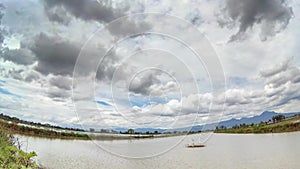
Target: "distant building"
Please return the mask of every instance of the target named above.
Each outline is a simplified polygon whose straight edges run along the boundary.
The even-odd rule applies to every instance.
[[[94,128],[90,128],[90,132],[95,132],[95,129]]]

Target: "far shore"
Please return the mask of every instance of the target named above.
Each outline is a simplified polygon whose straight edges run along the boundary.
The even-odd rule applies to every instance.
[[[276,133],[283,133],[300,131],[300,115],[296,115],[296,116],[285,119],[276,122],[272,122],[266,123],[268,122],[262,122],[259,124],[242,124],[238,126],[237,125],[230,128],[227,128],[223,126],[217,128],[214,132],[215,133],[221,133],[240,134],[257,134]]]
[[[25,136],[36,137],[51,139],[55,139],[76,140],[101,140],[105,141],[120,140],[144,139],[149,139],[158,138],[169,137],[180,136],[200,133],[198,132],[194,132],[190,133],[188,132],[168,133],[152,134],[154,133],[148,134],[129,134],[107,133],[95,133],[79,131],[74,131],[70,130],[66,131],[61,130],[54,130],[50,128],[40,128],[21,125],[12,122],[8,122],[1,120],[0,121],[0,129],[10,134],[23,135]]]

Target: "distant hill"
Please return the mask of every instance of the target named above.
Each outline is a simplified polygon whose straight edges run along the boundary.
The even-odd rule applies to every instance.
[[[261,122],[261,121],[265,122],[271,120],[273,116],[279,115],[283,115],[287,117],[293,116],[300,113],[300,112],[284,113],[279,113],[272,111],[265,111],[261,114],[256,116],[245,118],[237,119],[233,118],[229,120],[218,122],[220,123],[213,123],[205,125],[205,127],[202,125],[197,125],[192,127],[192,130],[191,127],[180,128],[176,129],[172,129],[171,131],[182,131],[180,132],[186,131],[190,131],[188,130],[195,132],[205,130],[213,130],[217,127],[215,126],[224,126],[228,128],[232,127],[235,125],[244,124],[242,123],[248,124],[252,124],[252,123],[256,124]]]
[[[218,126],[222,126],[222,125],[226,127],[233,127],[235,125],[244,124],[242,123],[249,124],[253,123],[255,124],[259,123],[263,121],[264,122],[271,120],[272,120],[272,117],[278,115],[283,115],[287,117],[289,117],[293,116],[297,114],[299,114],[299,112],[287,113],[277,113],[273,111],[264,111],[263,113],[257,116],[249,117],[250,118],[233,119],[225,121],[220,122]]]

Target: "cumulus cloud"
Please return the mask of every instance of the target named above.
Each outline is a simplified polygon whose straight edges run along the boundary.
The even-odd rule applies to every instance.
[[[282,71],[275,73],[271,73],[266,76],[261,76],[261,77],[265,85],[260,88],[249,89],[241,88],[232,88],[228,89],[223,93],[214,96],[210,93],[198,94],[192,94],[184,97],[180,100],[171,100],[165,104],[159,104],[154,106],[148,113],[154,115],[160,115],[160,113],[165,113],[165,116],[173,117],[180,116],[187,116],[191,114],[199,113],[213,116],[224,115],[224,119],[233,118],[238,118],[246,116],[256,115],[266,110],[281,110],[282,106],[300,99],[300,68],[292,65],[293,64],[289,64]],[[272,70],[278,67],[278,65],[286,65],[286,61],[284,61],[269,70]],[[218,118],[210,119],[210,122],[217,122]],[[223,94],[226,96],[226,101],[224,106]],[[212,102],[214,106],[210,107]]]
[[[68,75],[72,74],[75,63],[80,50],[80,46],[56,36],[51,37],[44,33],[42,33],[35,37],[33,45],[29,47],[36,56],[38,60],[38,65],[34,68],[41,73],[46,75],[51,73],[57,75]]]
[[[168,92],[172,92],[179,88],[178,87],[176,83],[177,82],[171,81],[170,81],[165,84],[152,84],[154,85],[150,86],[150,90],[149,88],[150,92],[151,90],[150,95],[156,96],[160,96],[165,94],[166,95],[170,93]]]
[[[71,88],[72,83],[72,79],[69,77],[60,76],[56,76],[56,77],[51,78],[49,82],[50,82],[50,84],[57,87],[61,89],[70,90]]]
[[[48,97],[49,97],[58,101],[60,100],[64,100],[62,99],[67,98],[71,96],[71,92],[70,91],[58,88],[52,88],[54,87],[48,89]]]
[[[222,24],[227,24],[233,22],[239,26],[239,29],[237,33],[231,37],[230,41],[241,39],[244,34],[256,24],[260,26],[261,32],[261,39],[265,41],[268,37],[273,36],[277,33],[280,32],[286,28],[293,14],[292,7],[289,7],[286,0],[247,0],[243,1],[237,0],[226,0],[226,5],[225,9],[227,20],[222,22]]]
[[[43,33],[41,33],[34,38],[32,43],[26,44],[26,45],[35,55],[37,61],[37,65],[35,68],[35,70],[45,75],[53,74],[54,75],[69,76],[73,75],[74,68],[82,46],[81,42],[73,41],[67,39],[60,36],[54,35],[50,35]],[[112,75],[116,68],[116,64],[119,59],[114,51],[108,52],[102,60],[97,70],[91,69],[97,65],[101,58],[100,58],[105,52],[101,45],[91,46],[87,47],[83,53],[83,54],[90,58],[81,60],[77,63],[81,70],[78,73],[85,76],[97,72],[96,76],[98,80],[102,80],[111,79]]]
[[[148,24],[144,22],[139,22],[137,25],[134,21],[130,21],[126,19],[121,19],[114,23],[113,26],[109,26],[108,29],[111,33],[117,36],[120,36],[129,35],[133,34],[137,32],[139,33],[141,32],[145,32],[151,29],[151,25]]]
[[[95,20],[101,22],[108,22],[113,20],[117,15],[116,10],[117,12],[117,9],[113,9],[110,5],[111,4],[107,4],[103,1],[100,3],[99,1],[89,0],[46,0],[45,2],[46,7],[46,11],[54,7],[58,6],[62,6],[67,10],[73,15],[78,18],[85,20]]]
[[[277,74],[283,71],[287,70],[287,69],[289,66],[291,59],[290,57],[289,59],[287,59],[278,65],[274,66],[273,68],[261,70],[260,73],[262,77],[269,77]]]
[[[162,73],[159,71],[150,71],[141,75],[141,74],[138,75],[133,78],[128,84],[128,90],[133,93],[138,94],[152,96],[158,96],[167,95],[171,92],[172,92],[179,88],[178,87],[175,81],[170,81],[163,83],[162,77]]]
[[[108,23],[122,16],[126,15],[125,11],[123,11],[127,8],[116,8],[112,7],[112,4],[106,1],[84,0],[46,0],[45,7],[45,11],[49,19],[50,20],[58,22],[65,24],[71,20],[65,12],[68,11],[72,15],[77,18],[87,21],[96,21],[100,23]],[[126,35],[137,32],[142,31],[148,31],[152,26],[144,22],[141,22],[138,24],[134,21],[122,18],[124,19],[115,22],[113,26],[108,27],[108,31],[117,36]]]
[[[23,80],[23,76],[20,74],[25,70],[21,69],[18,70],[12,69],[8,71],[8,75],[12,78],[18,80]]]
[[[12,49],[14,50],[7,49],[3,50],[3,54],[2,52],[1,56],[4,60],[11,61],[17,64],[24,65],[30,65],[34,63],[35,62],[35,58],[31,51],[27,49],[22,49],[22,48],[20,49]]]
[[[50,8],[46,8],[45,12],[49,20],[55,22],[61,23],[65,25],[68,25],[72,18],[70,17],[65,9],[61,7],[54,7]]]
[[[33,70],[31,71],[26,75],[24,80],[27,82],[32,82],[32,81],[40,79],[40,74],[37,72]]]
[[[131,80],[129,85],[128,88],[129,91],[132,92],[139,94],[145,95],[149,95],[150,93],[149,89],[151,88],[149,87],[157,83],[160,83],[160,79],[159,81],[158,76],[162,73],[158,71],[147,73],[142,76],[138,76]]]

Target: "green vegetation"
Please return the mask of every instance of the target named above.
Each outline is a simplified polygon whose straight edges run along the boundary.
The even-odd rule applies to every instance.
[[[7,122],[12,122],[17,124],[18,123],[25,124],[36,127],[45,127],[55,129],[67,130],[76,131],[84,131],[83,129],[73,128],[64,127],[56,126],[48,124],[37,123],[23,120],[20,119],[15,117],[11,117],[7,115],[5,115],[1,113],[0,115],[0,119],[1,119]]]
[[[9,123],[8,122],[0,121],[0,128],[8,133],[13,134],[19,134],[23,135],[40,137],[51,138],[69,139],[73,139],[77,138],[86,140],[90,138],[89,137],[87,134],[83,134],[71,132],[60,132],[52,130],[45,129],[39,128],[35,128],[21,125],[17,125],[17,124],[13,122]]]
[[[217,127],[216,128],[215,133],[239,133],[243,134],[250,133],[278,133],[287,132],[300,131],[300,115],[298,115],[288,118],[282,115],[277,115],[279,116],[275,116],[272,118],[272,122],[270,119],[268,122],[262,122],[258,124],[244,124],[236,125],[231,128],[227,128],[223,126]]]
[[[128,134],[134,134],[134,130],[132,129],[128,129]]]
[[[196,132],[177,132],[177,131],[165,133],[161,133],[157,131],[151,132],[148,131],[144,133],[136,132],[132,129],[128,129],[125,133],[120,132],[120,136],[117,132],[110,132],[112,133],[106,131],[101,134],[94,132],[95,130],[91,128],[92,133],[83,132],[82,133],[80,129],[64,128],[58,126],[54,126],[43,124],[25,121],[17,118],[8,116],[6,115],[0,114],[0,129],[10,134],[18,134],[27,136],[40,137],[54,139],[66,139],[89,140],[93,139],[98,140],[118,140],[141,139],[151,138],[170,137],[183,135],[194,134],[201,132],[202,131]],[[103,131],[105,130],[100,130]]]
[[[36,153],[34,152],[27,153],[19,149],[21,148],[16,146],[15,138],[11,135],[7,134],[0,130],[0,168],[7,169],[36,169],[40,167],[36,164],[36,163],[32,161],[32,158],[36,156]]]

